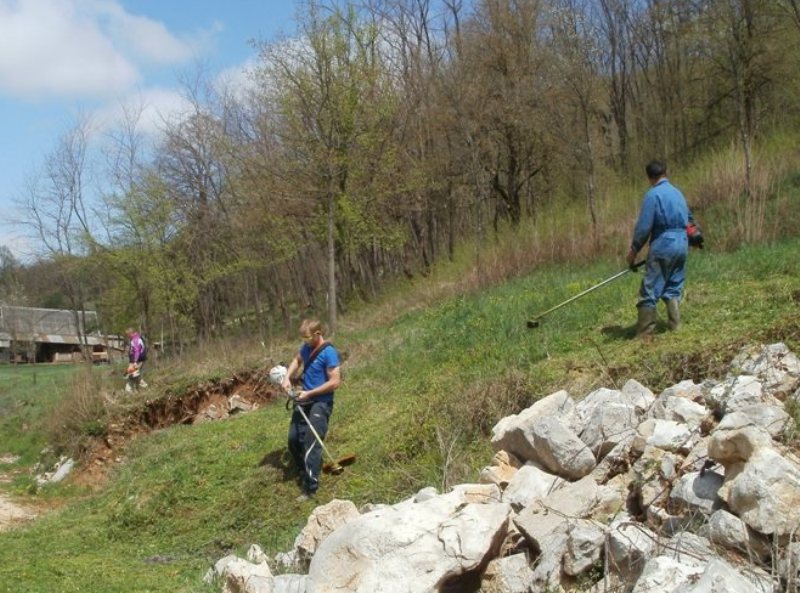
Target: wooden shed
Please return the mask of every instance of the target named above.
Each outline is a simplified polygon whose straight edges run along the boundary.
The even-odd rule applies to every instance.
[[[83,353],[84,347],[95,362],[107,362],[124,351],[125,343],[123,337],[102,335],[99,330],[98,317],[96,311],[79,311],[76,318],[75,311],[0,305],[0,362],[79,362],[84,360]]]

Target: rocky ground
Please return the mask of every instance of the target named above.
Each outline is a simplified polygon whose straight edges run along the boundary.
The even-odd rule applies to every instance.
[[[291,550],[269,559],[256,544],[244,559],[231,555],[219,560],[205,577],[226,593],[604,593],[799,593],[800,581],[800,459],[796,456],[797,426],[792,415],[800,404],[800,359],[781,344],[745,348],[732,362],[725,378],[680,382],[657,395],[633,379],[619,389],[602,388],[577,399],[562,390],[495,424],[491,435],[496,455],[474,484],[462,484],[443,494],[430,487],[395,505],[371,504],[359,509],[349,501],[336,500],[315,509]]]

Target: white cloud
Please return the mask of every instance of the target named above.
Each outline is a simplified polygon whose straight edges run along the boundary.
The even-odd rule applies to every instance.
[[[130,14],[114,0],[0,0],[0,93],[25,97],[50,97],[55,96],[92,97],[113,95],[126,91],[142,79],[137,60],[161,63],[177,63],[188,59],[195,53],[192,44],[181,40],[170,33],[161,22]]]
[[[240,99],[244,98],[258,87],[255,75],[255,71],[257,67],[257,58],[251,58],[244,63],[236,66],[225,69],[218,74],[215,80],[215,85],[218,91],[225,89]]]
[[[136,121],[136,131],[146,135],[156,135],[163,129],[165,121],[172,121],[190,112],[192,106],[179,92],[171,89],[157,88],[150,88],[139,91],[96,111],[93,118],[100,130],[109,130],[118,126],[129,117],[133,117]]]
[[[100,132],[113,129],[130,117],[137,119],[136,128],[138,132],[148,135],[156,135],[163,130],[165,122],[173,122],[194,111],[194,106],[179,90],[167,88],[151,87],[131,93],[94,111],[92,119]],[[253,57],[242,64],[222,70],[214,79],[214,84],[218,92],[230,92],[239,99],[243,99],[258,87],[253,72],[256,66],[256,61]]]
[[[108,18],[108,33],[115,39],[128,45],[136,54],[156,63],[164,63],[169,64],[183,62],[191,58],[194,53],[193,43],[179,39],[170,33],[163,23],[144,17],[127,13],[124,8],[114,1],[100,0],[94,4],[98,16]]]

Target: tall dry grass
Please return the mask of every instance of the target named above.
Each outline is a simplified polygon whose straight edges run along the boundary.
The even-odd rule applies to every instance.
[[[603,258],[617,259],[623,266],[632,231],[647,184],[643,174],[640,180],[622,180],[608,173],[599,188],[598,223],[594,229],[584,201],[579,195],[541,209],[538,219],[524,222],[516,229],[506,228],[479,249],[468,245],[462,252],[462,272],[457,279],[440,285],[441,292],[432,289],[415,295],[418,306],[437,298],[483,289],[526,274],[543,265],[581,263]],[[695,215],[701,223],[710,249],[729,251],[743,245],[771,241],[795,232],[800,218],[796,204],[800,188],[800,182],[787,185],[787,180],[800,169],[800,153],[787,138],[778,138],[774,143],[763,146],[754,152],[750,195],[746,192],[744,152],[735,143],[712,154],[688,169],[671,169],[671,179],[684,193]]]
[[[800,165],[797,152],[792,150],[775,151],[765,147],[755,151],[750,179],[750,191],[747,190],[745,157],[740,146],[733,144],[724,150],[714,152],[694,176],[695,181],[692,187],[698,211],[707,214],[707,219],[701,222],[720,250],[731,250],[743,245],[775,240],[791,231],[792,224],[787,224],[796,217],[790,215],[791,203],[790,188],[785,188],[785,181]]]
[[[45,420],[45,432],[52,447],[59,453],[80,457],[85,449],[85,445],[90,439],[104,436],[107,426],[107,422],[115,405],[115,399],[107,369],[94,368],[89,365],[83,365],[73,374],[65,395]]]

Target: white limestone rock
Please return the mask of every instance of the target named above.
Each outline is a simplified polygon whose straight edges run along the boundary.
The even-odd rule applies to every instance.
[[[294,541],[294,547],[301,562],[308,562],[313,556],[322,541],[338,528],[360,516],[357,508],[351,501],[335,499],[326,504],[315,508],[309,517],[306,524]]]
[[[562,390],[552,394],[538,401],[518,414],[502,418],[492,429],[491,443],[495,451],[502,450],[510,452],[523,462],[535,461],[537,457],[532,433],[533,427],[539,419],[547,417],[558,417],[573,431],[580,431],[580,423],[575,408],[575,403],[566,391]]]
[[[519,469],[509,483],[502,496],[503,502],[509,503],[517,510],[530,506],[536,501],[544,498],[559,487],[564,484],[564,479],[544,471],[532,464],[528,464]]]
[[[449,579],[481,567],[496,555],[507,533],[511,507],[504,503],[468,503],[460,492],[453,492],[418,503],[388,506],[360,516],[340,527],[321,543],[310,563],[307,593],[337,593],[343,591],[354,593],[401,593],[433,591]]]
[[[657,556],[647,561],[631,593],[675,593],[681,585],[703,573],[703,567],[683,563],[667,556]]]
[[[734,430],[752,425],[760,427],[767,431],[774,439],[781,439],[792,424],[792,419],[782,406],[759,403],[743,407],[736,411],[725,415],[717,426],[715,430]]]
[[[744,552],[749,558],[767,558],[770,553],[770,542],[764,535],[756,532],[747,526],[745,522],[735,515],[723,509],[714,512],[710,517],[708,522],[701,530],[701,534],[707,536],[711,541],[727,548]]]
[[[771,448],[761,448],[754,453],[736,473],[730,473],[719,492],[720,497],[727,503],[730,509],[755,530],[765,534],[787,535],[796,531],[800,521],[800,465]]]
[[[699,439],[699,433],[687,425],[670,420],[654,419],[648,419],[640,424],[637,428],[638,435],[645,440],[646,444],[655,447],[668,451],[681,452],[688,452]]]
[[[480,473],[479,478],[480,483],[484,483],[494,484],[502,489],[506,488],[518,470],[523,464],[512,454],[504,450],[499,450],[495,454],[490,465],[483,468]]]
[[[722,475],[713,471],[694,472],[683,475],[673,487],[669,499],[671,508],[683,513],[700,512],[708,516],[721,506],[722,502],[718,495],[724,480]]]
[[[490,562],[482,577],[482,590],[489,591],[493,593],[528,593],[534,585],[534,575],[526,554],[516,554],[495,559]]]
[[[609,561],[610,569],[627,581],[635,581],[642,572],[647,561],[655,553],[658,536],[650,529],[625,514],[621,514],[613,520],[609,527],[608,540]]]
[[[781,400],[800,386],[800,359],[783,343],[779,342],[767,346],[757,345],[743,348],[731,363],[731,371],[736,374],[745,374],[757,376],[762,382],[765,390]]]

